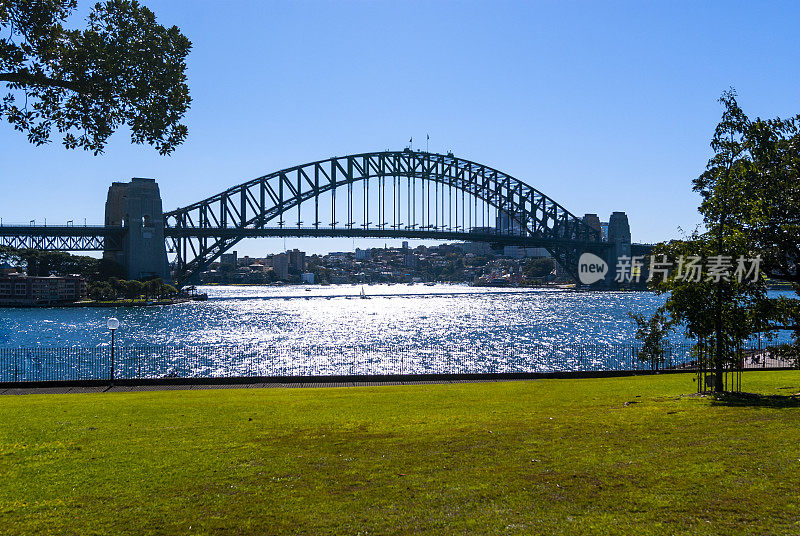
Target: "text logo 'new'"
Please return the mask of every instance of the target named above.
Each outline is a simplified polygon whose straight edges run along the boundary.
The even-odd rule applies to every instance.
[[[589,285],[601,280],[605,277],[608,270],[608,265],[604,260],[596,255],[587,252],[582,254],[579,259],[578,266],[578,271],[579,279],[582,284]]]

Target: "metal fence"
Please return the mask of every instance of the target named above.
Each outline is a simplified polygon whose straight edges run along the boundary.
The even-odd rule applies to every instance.
[[[225,345],[171,346],[124,346],[113,349],[114,379],[277,377],[519,373],[545,373],[549,372],[667,370],[694,370],[697,364],[689,344],[668,347],[664,362],[657,365],[637,358],[640,348],[636,345],[568,344],[564,345],[445,346],[425,347],[391,345],[299,346]],[[77,347],[59,348],[0,348],[0,382],[110,380],[112,373],[112,349],[108,346],[90,348]],[[744,351],[740,366],[746,369],[786,367],[793,364],[770,355],[768,350],[752,348]]]

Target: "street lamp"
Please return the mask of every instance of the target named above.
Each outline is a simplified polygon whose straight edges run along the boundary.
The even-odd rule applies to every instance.
[[[114,335],[116,330],[119,326],[119,321],[116,317],[112,317],[107,320],[107,326],[111,331],[111,367],[110,382],[113,387],[114,375],[114,364],[115,350]]]

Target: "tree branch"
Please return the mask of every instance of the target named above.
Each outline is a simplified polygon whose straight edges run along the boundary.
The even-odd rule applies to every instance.
[[[75,82],[51,78],[41,75],[35,75],[24,71],[18,72],[4,73],[0,72],[0,82],[8,82],[18,84],[25,86],[42,86],[55,87],[70,90],[80,94],[86,94],[91,93],[85,85]]]

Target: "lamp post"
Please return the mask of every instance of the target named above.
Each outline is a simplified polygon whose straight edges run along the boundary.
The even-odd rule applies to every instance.
[[[110,383],[113,387],[114,377],[115,346],[114,339],[114,335],[116,330],[119,326],[119,321],[116,317],[112,317],[107,320],[107,326],[111,332],[111,364]]]

